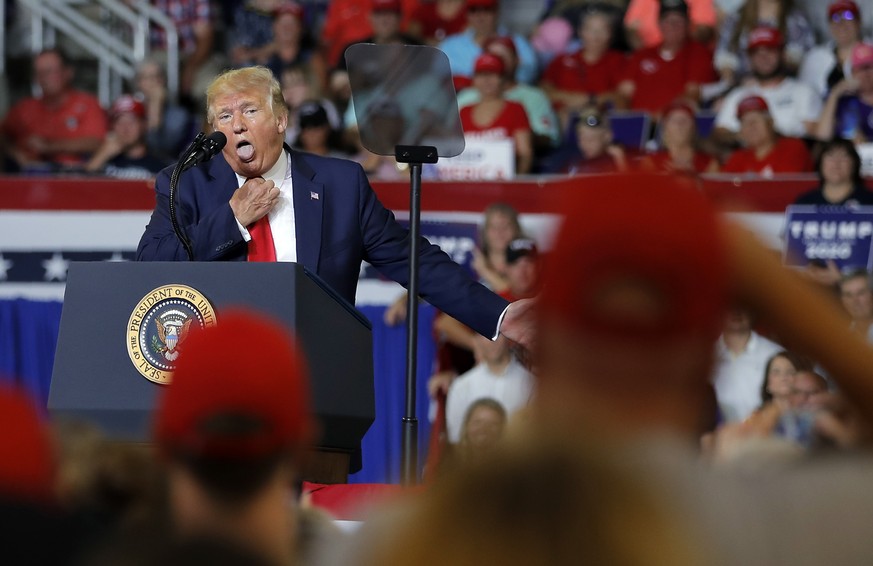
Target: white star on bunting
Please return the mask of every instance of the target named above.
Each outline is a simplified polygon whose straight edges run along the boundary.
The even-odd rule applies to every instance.
[[[56,280],[61,281],[66,281],[67,270],[70,262],[64,259],[61,253],[54,253],[51,259],[42,261],[42,265],[45,270],[44,280],[49,281]]]
[[[2,254],[0,254],[0,280],[8,280],[8,271],[13,267],[13,262],[4,258]]]

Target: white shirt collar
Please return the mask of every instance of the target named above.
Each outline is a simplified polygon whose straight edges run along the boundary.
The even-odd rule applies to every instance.
[[[750,337],[743,351],[736,355],[727,348],[723,334],[720,336],[717,342],[717,348],[719,353],[725,356],[738,357],[755,350],[760,341],[759,336],[755,331],[751,331]]]
[[[286,175],[290,166],[290,153],[283,149],[278,159],[268,171],[261,176],[266,180],[272,180],[277,187],[281,186],[282,182],[286,179]],[[240,186],[248,179],[235,172],[238,182],[238,186]]]

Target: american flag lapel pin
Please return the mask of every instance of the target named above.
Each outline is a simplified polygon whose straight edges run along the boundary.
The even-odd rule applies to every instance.
[[[311,190],[310,195],[311,200],[319,200],[319,194],[316,192]]]

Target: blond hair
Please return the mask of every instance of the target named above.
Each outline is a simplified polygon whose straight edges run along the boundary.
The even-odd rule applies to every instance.
[[[218,75],[207,88],[206,95],[207,122],[212,125],[216,114],[213,105],[215,100],[219,97],[234,93],[250,91],[262,91],[266,98],[265,102],[276,118],[287,117],[288,110],[283,97],[280,84],[269,69],[263,66],[254,66],[244,68],[227,70]]]
[[[438,565],[476,566],[487,563],[515,566],[538,564],[605,564],[629,566],[651,566],[663,564],[688,566],[703,563],[697,553],[694,533],[671,504],[667,494],[658,491],[657,485],[627,466],[606,447],[574,445],[553,433],[547,437],[528,436],[520,442],[509,444],[469,466],[450,471],[400,511],[403,521],[391,531],[391,537],[375,538],[359,562],[366,566]]]

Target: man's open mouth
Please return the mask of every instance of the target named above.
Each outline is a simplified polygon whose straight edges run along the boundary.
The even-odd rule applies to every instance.
[[[248,161],[252,159],[254,154],[254,146],[249,142],[244,140],[237,143],[236,148],[237,156],[243,161]]]

